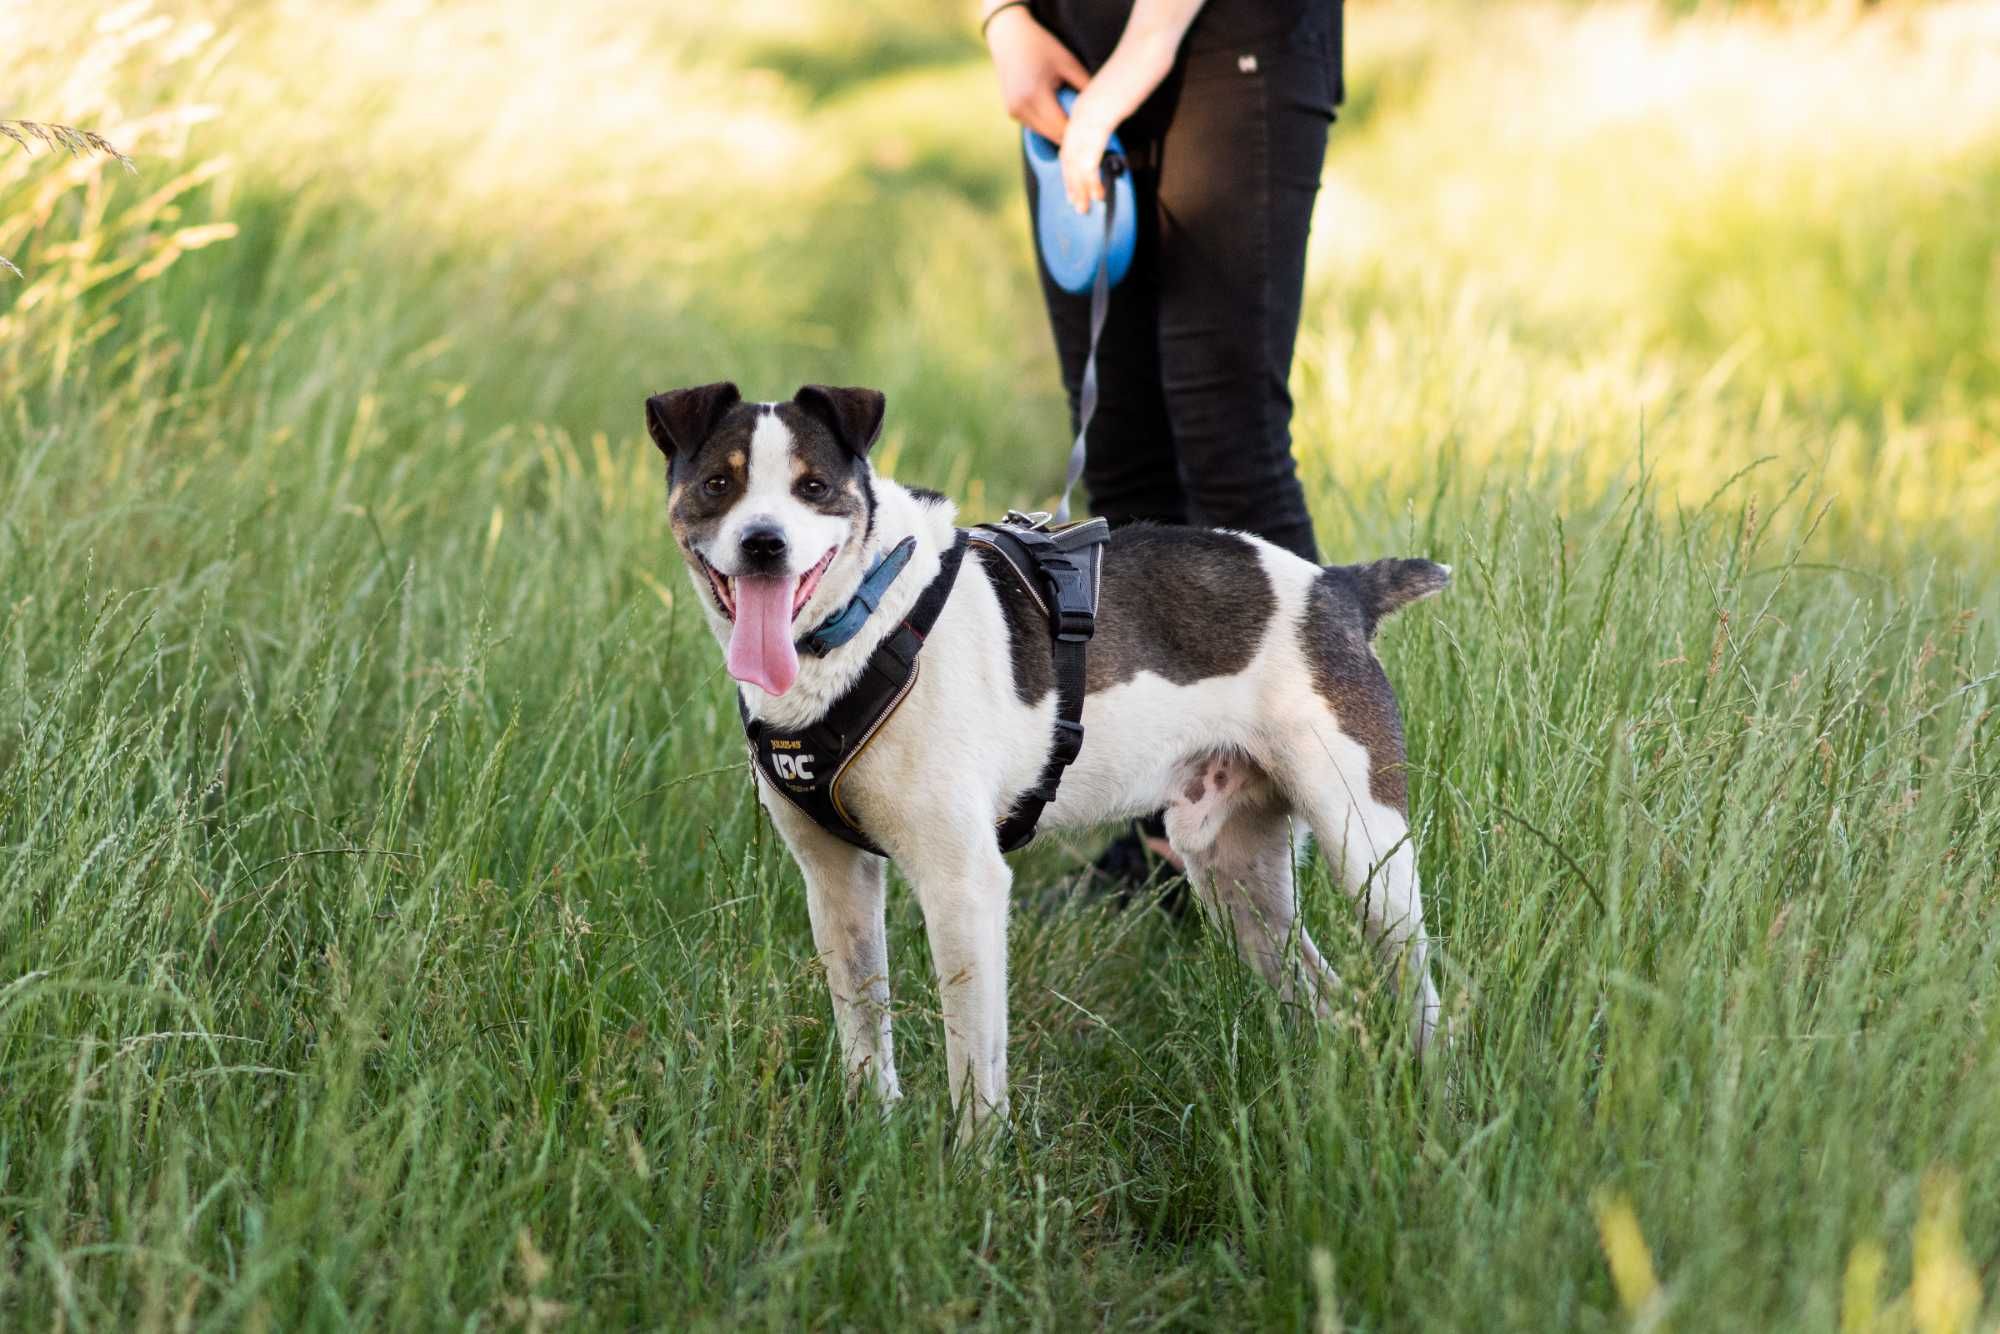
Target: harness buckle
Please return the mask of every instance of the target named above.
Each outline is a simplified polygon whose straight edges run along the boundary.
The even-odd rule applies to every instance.
[[[1056,731],[1052,759],[1058,766],[1067,767],[1079,756],[1083,743],[1085,729],[1081,723],[1058,718],[1054,724]]]
[[[1058,640],[1066,642],[1086,642],[1093,636],[1095,619],[1093,589],[1086,569],[1068,553],[1053,553],[1042,556],[1041,566],[1052,594],[1052,627]]]

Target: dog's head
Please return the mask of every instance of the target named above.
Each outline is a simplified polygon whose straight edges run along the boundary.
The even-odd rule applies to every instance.
[[[870,389],[805,386],[788,403],[744,404],[734,383],[717,383],[657,395],[647,400],[648,431],[668,460],[668,511],[676,541],[712,605],[717,632],[726,638],[728,669],[734,678],[782,696],[798,676],[795,639],[852,596],[862,576],[864,549],[872,528],[874,503],[867,452],[881,428],[885,396]]]

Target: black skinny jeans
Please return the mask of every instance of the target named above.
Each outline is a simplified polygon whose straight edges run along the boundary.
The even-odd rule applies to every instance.
[[[1093,511],[1117,524],[1140,520],[1203,524],[1252,532],[1317,562],[1316,544],[1291,449],[1289,375],[1302,302],[1307,238],[1337,92],[1333,26],[1324,13],[1313,13],[1291,34],[1244,48],[1183,53],[1164,85],[1119,133],[1134,162],[1133,183],[1139,223],[1133,266],[1112,295],[1098,354],[1100,397],[1090,429],[1084,475]],[[1089,339],[1089,296],[1064,293],[1038,265],[1074,424]],[[1028,174],[1031,220],[1036,184]]]

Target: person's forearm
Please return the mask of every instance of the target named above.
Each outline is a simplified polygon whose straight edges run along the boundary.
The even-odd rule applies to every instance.
[[[1136,0],[1112,59],[1118,59],[1130,49],[1132,60],[1158,63],[1170,67],[1181,42],[1204,4],[1204,0]]]
[[[1096,84],[1110,84],[1102,101],[1115,110],[1117,121],[1131,114],[1164,79],[1173,64],[1185,34],[1202,7],[1204,0],[1136,0],[1116,48],[1095,77]]]
[[[1062,140],[1062,170],[1066,196],[1079,212],[1087,211],[1093,201],[1105,198],[1100,158],[1113,131],[1143,104],[1171,71],[1186,32],[1201,8],[1203,0],[1136,0],[1116,48],[1072,104]]]

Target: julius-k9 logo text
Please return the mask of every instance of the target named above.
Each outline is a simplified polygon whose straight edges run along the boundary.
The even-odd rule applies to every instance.
[[[810,782],[814,780],[813,768],[816,758],[813,754],[790,754],[774,751],[772,758],[776,774],[783,779],[793,779],[804,782]]]

